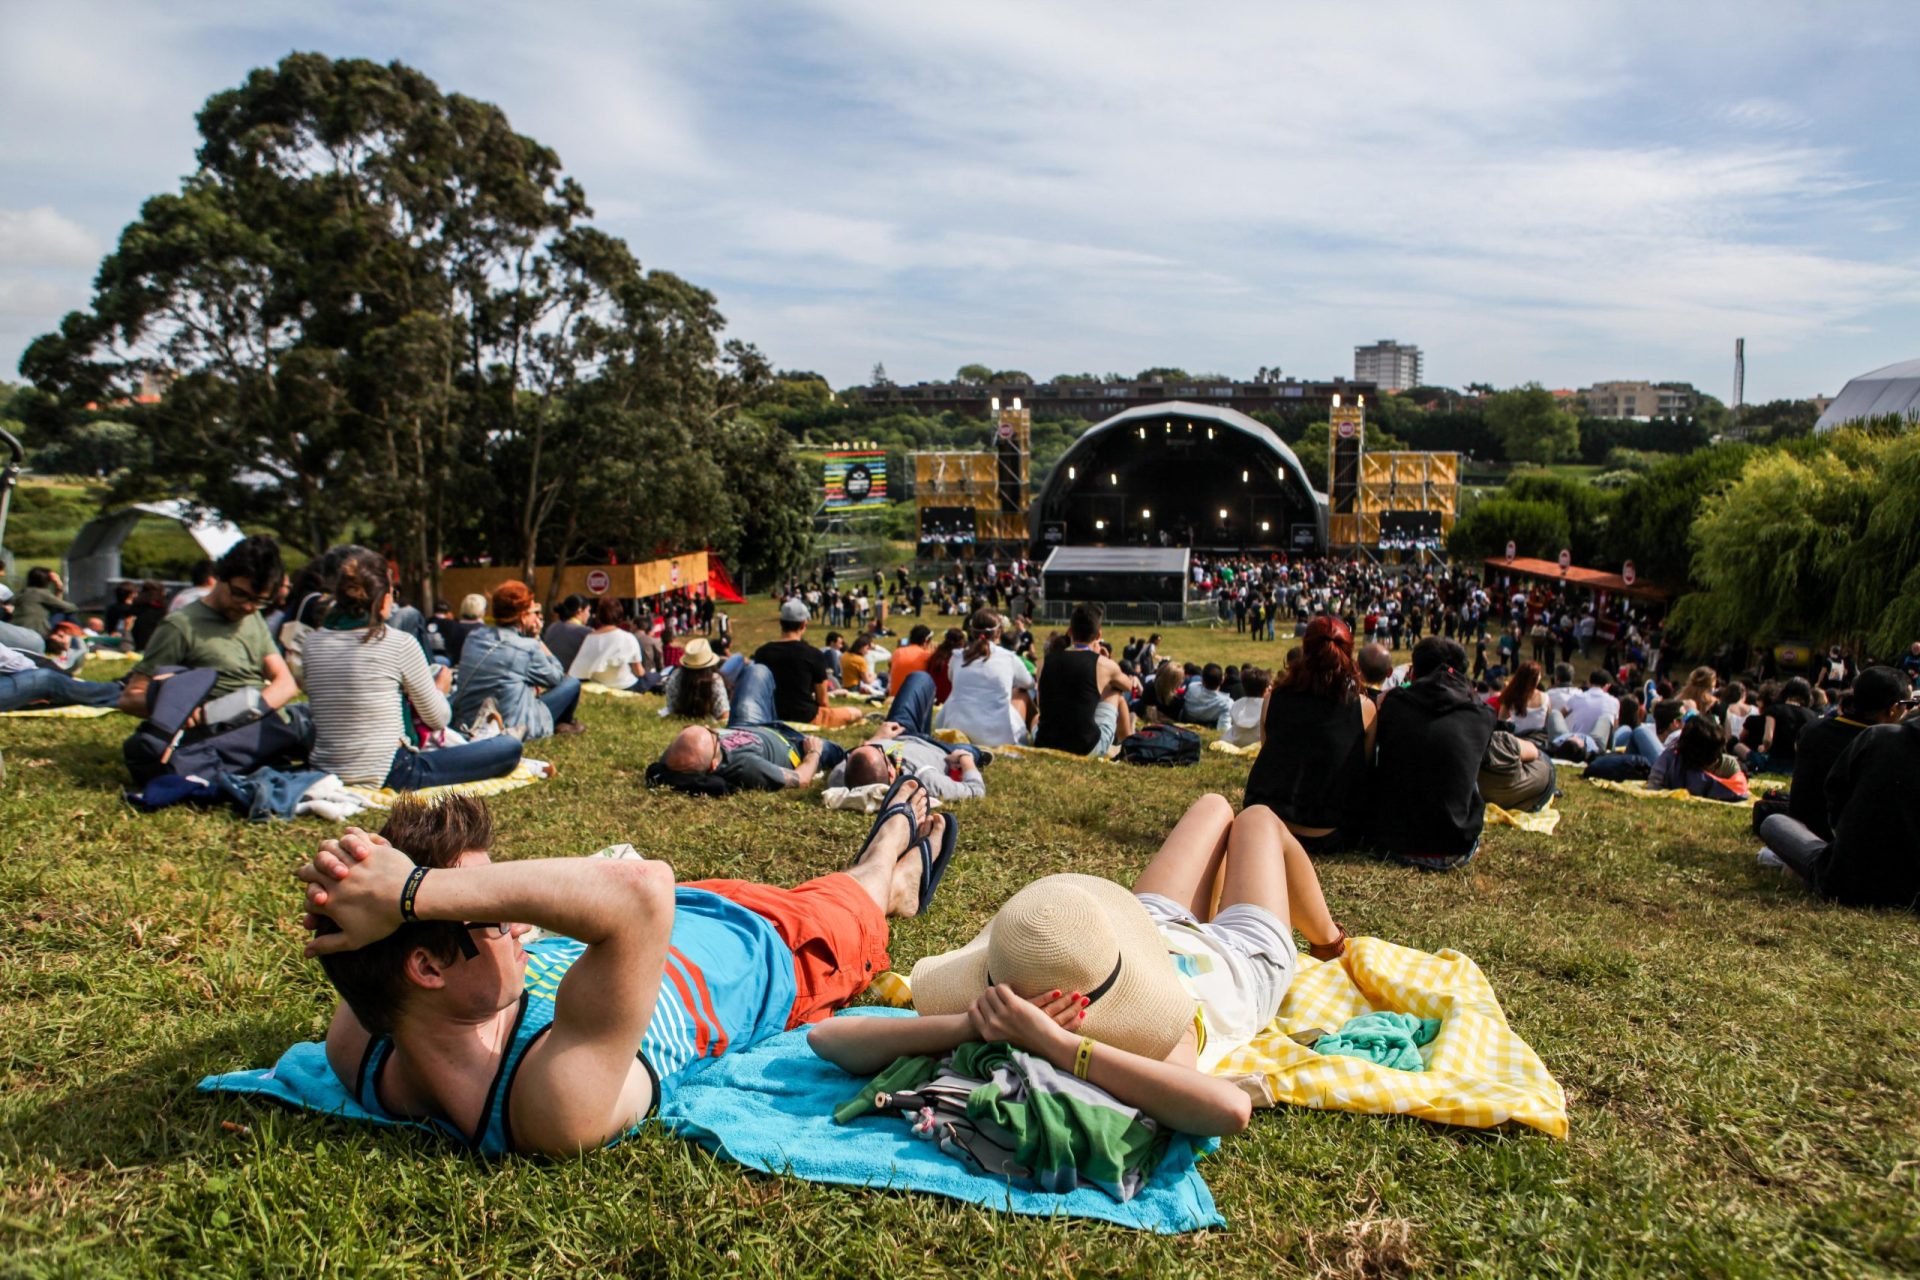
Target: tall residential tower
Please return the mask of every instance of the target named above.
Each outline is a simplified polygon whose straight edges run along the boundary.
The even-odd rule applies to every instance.
[[[1373,381],[1382,392],[1403,391],[1422,385],[1422,353],[1418,346],[1384,338],[1370,346],[1357,346],[1354,350],[1354,377],[1356,381]]]

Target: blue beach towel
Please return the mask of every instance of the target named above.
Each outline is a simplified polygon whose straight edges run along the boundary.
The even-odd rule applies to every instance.
[[[1193,1141],[1177,1134],[1146,1188],[1127,1203],[1117,1203],[1096,1189],[1083,1188],[1064,1195],[1027,1190],[972,1173],[930,1143],[914,1139],[896,1118],[871,1116],[844,1126],[833,1124],[832,1109],[851,1092],[853,1078],[811,1053],[804,1030],[793,1030],[685,1074],[661,1108],[660,1119],[670,1131],[747,1167],[817,1182],[925,1192],[1024,1215],[1092,1218],[1168,1235],[1226,1225],[1198,1168]],[[382,1123],[355,1102],[335,1079],[319,1043],[303,1043],[290,1048],[271,1069],[209,1076],[199,1082],[199,1090],[254,1095],[351,1120]],[[841,1016],[913,1016],[904,1010],[860,1009]],[[1200,1151],[1218,1146],[1210,1139]]]

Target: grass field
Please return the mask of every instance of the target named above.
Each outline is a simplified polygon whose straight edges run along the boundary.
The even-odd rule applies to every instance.
[[[1322,865],[1331,906],[1348,928],[1428,950],[1458,948],[1482,964],[1513,1023],[1568,1089],[1571,1140],[1297,1110],[1267,1112],[1202,1165],[1230,1227],[1181,1239],[997,1215],[926,1197],[854,1191],[753,1174],[658,1134],[572,1161],[509,1160],[489,1169],[421,1137],[369,1131],[191,1091],[201,1074],[270,1062],[291,1041],[320,1035],[332,1002],[316,967],[300,958],[292,868],[332,828],[313,821],[264,826],[179,810],[141,817],[120,801],[119,720],[0,722],[7,774],[0,800],[0,1271],[8,1275],[346,1274],[965,1275],[1887,1275],[1920,1271],[1920,955],[1913,916],[1830,908],[1755,865],[1745,812],[1607,796],[1572,780],[1554,837],[1494,828],[1468,870],[1429,876],[1350,855]],[[640,773],[674,728],[644,704],[587,703],[588,735],[539,746],[561,776],[494,802],[504,856],[576,854],[628,839],[682,873],[792,881],[841,866],[866,823],[801,793],[701,801],[644,792]],[[1238,798],[1248,761],[1209,753],[1197,768],[1162,772],[1033,758],[993,764],[987,800],[958,808],[963,850],[930,914],[895,929],[898,964],[967,940],[1011,891],[1038,874],[1071,869],[1129,879],[1194,795],[1211,788]],[[1280,648],[1204,631],[1165,633],[1176,656],[1278,658]],[[766,629],[767,601],[745,608],[750,638]]]

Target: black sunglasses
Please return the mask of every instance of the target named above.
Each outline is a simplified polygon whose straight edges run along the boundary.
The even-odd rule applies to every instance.
[[[494,937],[506,937],[510,935],[512,925],[499,922],[466,922],[461,925],[462,932],[459,936],[459,948],[463,957],[467,959],[475,959],[479,954],[479,948],[470,935],[472,930],[489,930]]]

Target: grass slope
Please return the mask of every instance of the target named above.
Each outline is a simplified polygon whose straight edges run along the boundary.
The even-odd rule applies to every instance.
[[[266,826],[178,810],[143,818],[119,801],[121,720],[0,722],[8,776],[0,796],[0,1273],[52,1274],[920,1275],[924,1274],[1389,1275],[1405,1273],[1862,1276],[1920,1269],[1915,919],[1825,907],[1754,864],[1745,813],[1611,797],[1572,781],[1556,837],[1494,829],[1469,870],[1429,876],[1350,856],[1323,864],[1329,899],[1348,928],[1426,949],[1457,948],[1482,963],[1514,1024],[1568,1087],[1572,1140],[1442,1129],[1414,1121],[1283,1110],[1264,1114],[1203,1165],[1230,1229],[1178,1239],[986,1213],[932,1198],[825,1187],[750,1173],[657,1134],[577,1160],[479,1166],[437,1144],[192,1093],[202,1073],[268,1063],[291,1041],[320,1035],[332,1003],[316,967],[300,960],[292,868],[331,828],[312,821]],[[561,777],[494,802],[506,856],[578,854],[621,839],[671,860],[680,873],[794,881],[840,866],[866,823],[797,794],[704,801],[644,793],[640,772],[674,728],[645,705],[589,702],[587,736],[539,746]],[[963,851],[930,914],[895,929],[896,964],[965,941],[1011,891],[1038,874],[1071,869],[1128,879],[1194,795],[1215,788],[1237,798],[1248,762],[1210,753],[1196,769],[1159,772],[1040,759],[995,763],[987,801],[962,807]],[[1251,642],[1206,630],[1167,633],[1181,656],[1237,657]],[[753,602],[748,639],[770,630],[766,601]]]

